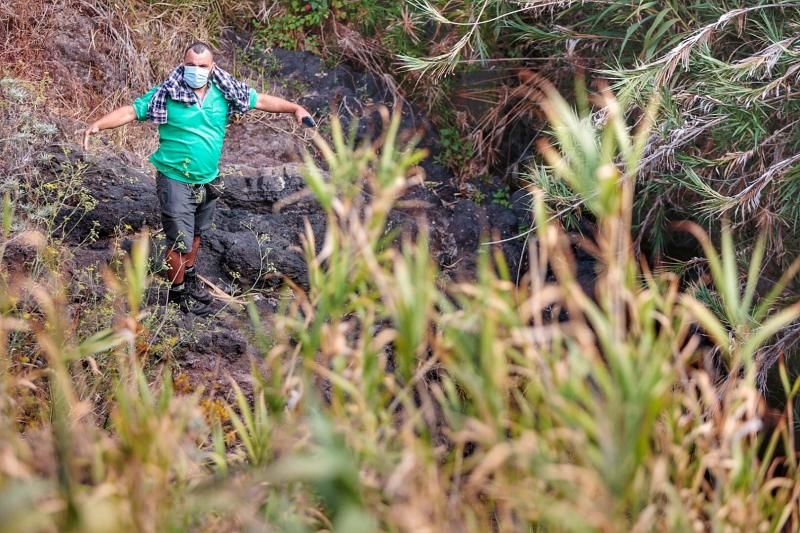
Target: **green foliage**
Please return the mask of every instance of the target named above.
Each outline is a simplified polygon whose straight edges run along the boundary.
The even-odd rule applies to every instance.
[[[259,391],[256,395],[252,410],[238,384],[232,381],[231,384],[234,391],[239,414],[232,407],[228,406],[228,415],[247,454],[248,462],[254,466],[262,466],[270,457],[269,445],[271,440],[269,415],[263,391]],[[219,455],[224,457],[224,453]]]
[[[320,43],[318,33],[323,24],[331,18],[344,22],[349,22],[365,29],[374,28],[382,20],[386,20],[387,14],[382,2],[371,0],[367,2],[349,2],[342,0],[282,0],[276,4],[281,12],[264,20],[253,20],[256,31],[256,35],[264,46],[272,46],[294,50],[299,49],[319,51]]]
[[[306,182],[326,215],[324,236],[307,231],[304,242],[310,284],[264,325],[252,305],[247,308],[264,361],[254,365],[252,397],[232,384],[232,405],[202,404],[199,392],[180,394],[168,371],[149,378],[141,348],[145,335],[145,290],[152,284],[146,237],[104,279],[114,315],[107,328],[73,336],[73,314],[58,268],[40,270],[37,277],[11,283],[3,261],[0,267],[0,530],[130,531],[199,530],[460,531],[778,531],[798,529],[797,490],[800,480],[790,408],[776,416],[778,424],[767,434],[755,363],[779,331],[800,317],[798,304],[784,306],[784,290],[798,271],[795,266],[773,281],[760,274],[768,263],[768,237],[757,237],[747,253],[737,233],[721,225],[718,246],[697,226],[685,225],[703,248],[706,276],[687,290],[670,271],[650,272],[633,247],[634,200],[644,164],[656,117],[673,116],[672,110],[637,112],[603,91],[593,106],[604,120],[593,120],[586,96],[579,93],[577,111],[549,87],[544,107],[554,138],[539,145],[547,166],[532,178],[548,191],[531,186],[535,227],[531,233],[530,272],[524,283],[512,284],[502,254],[486,248],[478,259],[475,280],[446,284],[434,263],[425,230],[399,240],[386,226],[390,211],[409,188],[421,184],[417,166],[426,154],[399,134],[399,114],[387,120],[380,140],[360,144],[334,120],[329,143],[316,139],[327,173],[306,153]],[[568,202],[570,197],[595,218],[598,233],[588,246],[598,265],[595,292],[589,297],[576,277],[572,243],[545,200]],[[666,15],[650,18],[657,30],[630,33],[626,53],[642,38],[653,58],[681,24],[671,20],[684,4],[674,2]],[[2,252],[28,229],[21,226],[27,213],[13,189],[5,188]],[[80,385],[102,352],[97,371],[113,375],[113,385],[101,399],[80,396]],[[8,341],[24,333],[38,365],[21,365]],[[483,17],[499,2],[454,3],[453,13]],[[586,17],[613,17],[632,6],[582,4]],[[780,365],[780,392],[792,407],[800,384]],[[39,394],[37,425],[24,423],[27,394]],[[109,417],[95,415],[94,402],[110,402]],[[29,165],[20,165],[13,177],[24,178]],[[48,261],[58,267],[58,249]],[[707,362],[722,360],[722,372]],[[60,198],[52,191],[41,202]]]
[[[636,2],[614,1],[564,2],[557,5],[515,4],[498,0],[477,0],[446,4],[434,1],[413,2],[430,23],[449,38],[450,47],[420,56],[399,55],[405,69],[438,79],[487,59],[499,62],[520,56],[519,65],[540,72],[551,80],[572,80],[575,61],[606,68],[600,75],[611,80],[621,102],[643,108],[654,93],[661,97],[661,110],[638,175],[635,216],[642,237],[636,241],[657,255],[665,251],[671,221],[690,218],[717,232],[723,215],[729,218],[747,247],[754,246],[758,230],[768,226],[776,232],[766,251],[778,270],[785,268],[800,251],[794,229],[799,216],[792,183],[798,167],[800,145],[794,118],[800,111],[798,100],[790,96],[797,67],[797,38],[793,30],[800,22],[800,8],[793,0],[723,1],[716,0]],[[566,209],[564,193],[546,186],[561,214]],[[539,63],[524,60],[527,56],[551,58],[551,65],[541,72]],[[574,218],[580,217],[582,205],[574,202]]]
[[[264,23],[253,21],[257,28],[256,35],[265,46],[275,46],[290,49],[296,49],[301,48],[309,50],[318,50],[319,43],[317,37],[309,34],[313,30],[317,29],[320,25],[330,14],[330,8],[328,0],[289,0],[281,3],[282,14],[271,17]]]
[[[511,208],[511,194],[510,189],[507,185],[503,187],[493,191],[491,201],[496,204],[500,205],[507,208]]]
[[[439,151],[434,156],[434,160],[458,174],[463,173],[467,165],[473,154],[473,149],[472,142],[455,126],[444,127],[439,129]]]
[[[561,220],[566,228],[573,229],[577,227],[581,216],[583,203],[580,197],[562,180],[555,176],[543,165],[531,165],[523,176],[523,181],[528,187],[532,186],[542,191],[547,203]]]
[[[563,152],[543,146],[548,162],[578,193],[599,222],[598,259],[603,265],[596,302],[588,298],[576,282],[563,235],[549,220],[539,193],[536,204],[537,254],[533,256],[532,290],[512,287],[504,278],[502,260],[482,256],[475,284],[438,288],[423,239],[418,248],[382,249],[370,215],[400,190],[378,186],[369,176],[364,183],[375,196],[366,209],[356,201],[353,177],[370,168],[337,133],[334,150],[320,146],[334,174],[327,185],[308,159],[310,184],[328,213],[328,230],[319,256],[309,242],[307,253],[313,269],[310,292],[279,323],[284,354],[297,337],[306,367],[331,384],[328,412],[348,451],[334,472],[346,472],[351,461],[390,485],[417,519],[444,512],[443,522],[423,521],[434,529],[457,522],[461,529],[486,529],[497,511],[517,527],[574,530],[683,529],[703,523],[705,527],[783,527],[791,491],[757,508],[749,497],[755,491],[765,497],[771,484],[757,454],[758,438],[717,436],[727,443],[714,451],[692,425],[704,423],[700,414],[709,400],[740,433],[758,425],[754,404],[746,400],[755,388],[754,349],[800,313],[797,305],[780,312],[751,315],[752,285],[741,295],[736,292],[737,267],[728,237],[720,255],[699,232],[713,267],[710,280],[722,296],[733,337],[691,294],[679,292],[677,277],[640,272],[630,245],[630,218],[636,169],[649,132],[645,126],[635,135],[628,134],[619,105],[607,98],[608,123],[595,132],[553,92],[547,110]],[[701,323],[732,369],[725,391],[698,393],[709,376],[691,366],[704,352],[689,326]],[[329,471],[321,453],[314,451],[320,470],[308,468],[307,453],[278,464],[279,480],[311,480],[310,488],[323,499],[327,489],[312,482]],[[733,462],[730,468],[713,467],[716,487],[708,492],[682,484],[704,473],[701,458],[721,451]],[[363,508],[379,514],[385,494],[362,482],[352,502],[372,502]],[[561,326],[547,321],[553,307],[570,309],[570,320]],[[464,479],[456,495],[424,480]],[[444,492],[462,507],[453,516],[437,508]],[[440,426],[447,427],[448,448],[433,456]],[[734,500],[751,510],[734,520],[728,512]],[[317,396],[307,391],[297,409],[307,402],[316,415]],[[388,348],[395,371],[375,372],[375,362],[389,368]],[[396,410],[400,410],[400,427],[386,427]],[[761,259],[757,254],[748,279],[754,279]],[[556,282],[547,283],[547,266],[554,268]],[[397,476],[405,459],[416,466]],[[764,300],[757,308],[773,308],[775,300]],[[723,503],[714,496],[721,489],[727,495]]]

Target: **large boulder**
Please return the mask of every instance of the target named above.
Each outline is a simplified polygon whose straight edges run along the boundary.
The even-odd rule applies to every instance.
[[[298,156],[305,146],[313,153],[308,130],[293,129],[291,116],[267,122],[255,112],[228,128],[221,164],[223,189],[212,229],[206,236],[198,267],[203,274],[222,287],[235,283],[241,287],[275,286],[287,278],[302,287],[307,287],[307,270],[302,250],[302,237],[308,222],[320,246],[325,232],[325,215],[306,189]],[[404,204],[389,215],[389,227],[414,236],[423,226],[429,232],[432,256],[442,269],[465,279],[474,275],[475,260],[484,240],[498,237],[512,271],[522,271],[523,239],[513,239],[520,225],[519,210],[459,198],[446,169],[429,158],[420,165],[426,170],[426,181],[435,187],[414,187],[405,195]],[[90,155],[72,144],[65,149],[52,147],[45,175],[55,183],[71,172],[77,172],[92,201],[66,206],[60,215],[68,242],[79,243],[94,235],[97,248],[107,247],[115,235],[130,235],[144,227],[160,229],[159,209],[152,172],[126,164],[124,154]],[[368,73],[360,73],[345,65],[327,68],[319,58],[308,53],[277,50],[253,53],[251,59],[269,70],[268,82],[277,94],[300,101],[323,119],[332,109],[346,123],[354,117],[361,117],[358,136],[372,136],[380,131],[379,117],[368,109],[368,102],[390,104],[391,96],[383,85]],[[404,105],[403,128],[422,124],[409,107]],[[429,137],[429,148],[436,153],[435,135]]]
[[[130,233],[145,227],[158,228],[160,224],[158,204],[153,177],[142,170],[127,165],[119,157],[108,155],[95,156],[84,152],[78,145],[51,145],[43,159],[44,167],[39,185],[46,192],[50,186],[55,196],[70,191],[65,203],[56,215],[56,222],[60,235],[68,242],[75,243],[107,239],[119,233]]]
[[[305,187],[301,164],[289,163],[271,167],[256,168],[240,165],[227,167],[221,179],[223,191],[221,201],[226,207],[234,209],[244,209],[252,212],[265,213],[272,212],[278,202],[289,199],[293,196],[297,196]]]
[[[223,286],[233,281],[245,287],[280,284],[284,276],[300,286],[307,286],[307,271],[300,243],[307,219],[316,235],[324,233],[324,213],[308,194],[303,195],[304,183],[300,164],[287,164],[275,167],[255,168],[243,166],[226,168],[222,179],[224,186],[215,217],[214,228],[204,237],[205,243],[200,259],[200,267],[204,274]],[[86,153],[77,145],[63,149],[54,146],[47,157],[40,187],[47,189],[48,184],[62,185],[68,181],[82,192],[73,196],[73,202],[61,208],[58,217],[65,241],[76,245],[92,238],[92,247],[108,248],[112,237],[131,235],[146,227],[158,230],[161,226],[158,203],[153,177],[144,171],[126,165],[115,155],[94,156]]]
[[[241,286],[274,286],[281,283],[284,277],[303,287],[307,287],[307,270],[301,247],[301,238],[307,220],[321,242],[325,226],[325,217],[320,207],[306,189],[301,165],[291,163],[278,166],[259,168],[238,166],[225,169],[223,192],[215,219],[215,230],[208,235],[209,243],[217,259],[216,263],[209,266],[209,272],[219,277],[234,278]]]
[[[486,228],[486,222],[484,210],[477,204],[471,200],[464,199],[459,201],[454,205],[449,228],[454,238],[459,254],[463,256],[476,254],[480,240],[482,228]]]

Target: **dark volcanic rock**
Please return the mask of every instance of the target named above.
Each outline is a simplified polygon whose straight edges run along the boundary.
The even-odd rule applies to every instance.
[[[64,237],[70,242],[84,242],[94,229],[99,239],[112,237],[120,229],[125,233],[139,230],[145,226],[156,228],[160,226],[159,212],[153,177],[141,170],[127,165],[115,157],[94,157],[85,153],[76,145],[50,146],[46,163],[45,183],[50,180],[59,187],[65,187],[67,182],[82,186],[88,190],[96,203],[95,208],[87,210],[80,200],[80,195],[75,195],[73,205],[64,206],[58,214],[57,221],[62,224]]]
[[[302,286],[307,286],[307,271],[300,244],[306,218],[318,235],[324,233],[324,217],[318,205],[308,197],[293,200],[304,187],[300,165],[289,164],[258,169],[244,167],[232,168],[224,178],[224,187],[215,218],[215,228],[205,236],[199,263],[203,273],[224,286],[235,278],[238,284],[248,286],[279,285],[283,276]],[[90,209],[70,206],[63,209],[60,218],[64,223],[67,242],[76,243],[84,242],[93,229],[99,238],[95,246],[102,248],[109,247],[108,239],[120,234],[132,234],[147,226],[154,229],[160,228],[160,216],[153,178],[140,170],[125,165],[114,156],[94,157],[87,155],[76,145],[66,150],[54,149],[47,165],[49,179],[57,180],[64,173],[84,166],[81,181],[96,205]]]
[[[519,277],[524,274],[523,270],[527,263],[527,255],[525,247],[525,238],[521,233],[520,220],[513,209],[492,202],[487,208],[487,223],[490,229],[490,236],[493,241],[498,241],[506,261],[512,281],[519,282]]]
[[[256,168],[242,166],[230,167],[226,169],[226,175],[222,178],[223,186],[222,203],[231,208],[241,208],[253,212],[267,212],[272,211],[276,203],[300,192],[306,186],[303,179],[301,165],[291,163],[274,167]]]
[[[272,237],[269,233],[254,233],[247,230],[235,233],[221,232],[213,232],[210,238],[212,247],[216,252],[218,265],[228,277],[237,277],[240,284],[247,287],[279,284],[284,276],[302,287],[307,287],[307,268],[299,243],[299,236],[294,242],[281,236]],[[259,235],[268,236],[268,241],[259,241]]]
[[[294,126],[293,117],[267,118],[255,112],[228,128],[221,164],[223,188],[212,231],[205,235],[198,268],[211,280],[223,287],[233,282],[245,287],[281,284],[284,276],[304,288],[307,284],[307,270],[301,246],[306,221],[311,227],[319,247],[325,230],[325,217],[314,199],[307,193],[298,156],[304,147],[314,153],[307,130]],[[428,182],[436,183],[435,191],[425,187],[412,188],[403,199],[406,205],[391,212],[387,227],[414,236],[423,226],[429,231],[432,256],[443,270],[453,270],[460,278],[474,275],[475,259],[484,239],[499,240],[513,276],[525,266],[524,239],[514,239],[520,226],[531,223],[523,193],[514,194],[511,209],[495,204],[479,205],[470,200],[458,199],[448,172],[431,157],[422,163]],[[356,117],[360,121],[356,137],[379,135],[382,125],[373,104],[392,105],[395,101],[383,82],[368,73],[359,72],[343,64],[330,69],[314,54],[274,49],[268,52],[245,49],[251,64],[261,65],[263,72],[250,71],[252,80],[267,72],[262,82],[275,94],[300,102],[324,122],[331,113],[338,115],[345,126]],[[107,246],[106,240],[118,234],[130,234],[144,227],[160,228],[158,203],[151,174],[123,163],[124,158],[115,156],[92,157],[72,145],[65,153],[55,146],[48,166],[51,177],[85,164],[83,181],[97,204],[91,211],[64,209],[71,242],[82,242],[94,228],[99,237],[98,248]],[[403,105],[402,128],[421,126],[428,131],[424,142],[433,154],[437,148],[435,131],[407,105]],[[238,39],[228,33],[227,50],[231,55]]]
[[[512,209],[496,203],[492,203],[487,206],[486,210],[487,224],[496,233],[491,238],[508,239],[514,237],[518,231],[518,217]]]
[[[236,329],[228,328],[213,328],[201,333],[196,343],[192,346],[198,354],[219,354],[229,360],[235,360],[247,352],[248,346],[247,340],[243,334]]]
[[[485,226],[485,215],[480,207],[471,200],[460,200],[455,205],[453,209],[453,213],[449,228],[453,236],[460,255],[472,254],[476,252],[480,239],[481,231]]]
[[[519,189],[512,194],[510,199],[511,207],[515,214],[518,220],[520,225],[530,226],[532,224],[531,197],[530,193],[525,189]]]

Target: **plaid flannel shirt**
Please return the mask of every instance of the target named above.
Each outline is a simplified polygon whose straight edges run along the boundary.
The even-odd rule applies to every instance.
[[[158,124],[163,124],[167,122],[166,100],[168,96],[173,100],[191,105],[198,103],[198,98],[196,94],[183,80],[184,66],[180,65],[173,70],[152,97],[147,109],[147,118]],[[210,78],[218,87],[229,104],[229,116],[243,114],[250,110],[248,85],[233,78],[231,74],[215,65],[211,74]]]

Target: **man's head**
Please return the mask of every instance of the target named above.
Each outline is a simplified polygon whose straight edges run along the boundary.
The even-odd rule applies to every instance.
[[[200,41],[196,41],[189,45],[184,52],[184,81],[191,87],[198,89],[204,87],[212,70],[215,65],[212,51],[209,45]]]

